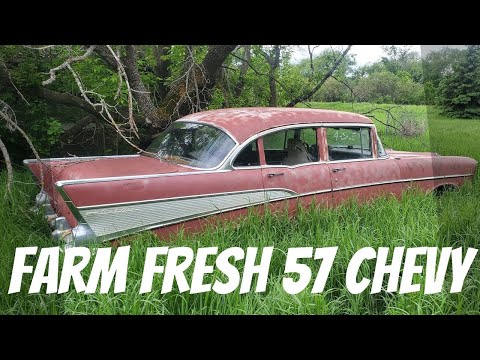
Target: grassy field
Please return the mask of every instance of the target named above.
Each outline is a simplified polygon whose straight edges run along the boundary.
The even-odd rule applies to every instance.
[[[345,286],[345,273],[348,262],[355,251],[362,247],[399,246],[480,247],[480,189],[478,176],[475,184],[465,186],[438,199],[428,195],[412,192],[407,192],[401,201],[384,198],[360,207],[352,201],[334,210],[311,208],[300,212],[293,222],[284,215],[259,217],[252,214],[236,227],[226,225],[192,236],[178,235],[170,246],[190,246],[195,249],[199,247],[218,246],[220,250],[235,246],[275,247],[266,293],[258,293],[219,295],[212,292],[193,295],[178,292],[175,287],[173,293],[161,294],[161,276],[154,281],[152,292],[140,295],[139,290],[146,247],[164,245],[149,232],[138,235],[132,244],[126,292],[119,294],[97,294],[87,295],[71,291],[61,295],[38,294],[27,294],[31,277],[25,275],[22,293],[7,296],[15,248],[19,246],[53,246],[49,236],[49,231],[43,220],[28,211],[37,190],[28,174],[17,172],[14,203],[0,203],[0,313],[9,314],[280,314],[480,314],[480,260],[478,255],[465,281],[463,291],[457,294],[450,294],[448,285],[451,281],[451,272],[447,271],[447,282],[441,294],[425,295],[421,292],[402,295],[384,293],[370,295],[367,291],[359,295],[350,295]],[[392,111],[414,114],[417,121],[426,121],[428,113],[428,130],[426,134],[412,138],[404,138],[390,133],[381,136],[385,145],[399,150],[436,151],[443,155],[466,155],[480,160],[480,120],[459,120],[442,117],[436,109],[417,106],[408,106],[403,109],[397,108]],[[340,246],[323,294],[311,295],[311,286],[298,295],[289,295],[281,288],[287,248],[301,246],[325,247]],[[351,104],[315,103],[314,107],[352,111]],[[361,268],[362,275],[371,279],[374,269],[374,262]],[[354,110],[363,113],[373,107],[368,104],[356,104]],[[3,201],[5,174],[0,176],[0,202]],[[307,262],[315,275],[318,270],[318,262]],[[380,111],[377,117],[382,121],[387,121]],[[424,276],[418,276],[419,281],[423,284]],[[214,273],[207,281],[218,275]],[[186,279],[191,278],[191,270]]]

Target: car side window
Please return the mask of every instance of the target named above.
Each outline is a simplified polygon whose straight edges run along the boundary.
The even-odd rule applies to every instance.
[[[257,145],[257,141],[255,140],[242,149],[242,150],[237,156],[233,164],[234,167],[243,167],[258,166],[260,165],[258,149]]]
[[[331,161],[365,159],[373,157],[372,150],[371,137],[370,128],[364,127],[329,127],[326,129],[329,160]]]
[[[303,128],[299,129],[294,129],[278,131],[263,137],[263,143],[265,154],[266,165],[286,165],[291,166],[318,161],[318,148],[317,143],[316,128]]]

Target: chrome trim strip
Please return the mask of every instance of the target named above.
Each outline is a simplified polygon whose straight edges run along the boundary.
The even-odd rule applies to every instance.
[[[215,171],[206,171],[184,172],[175,172],[159,174],[140,175],[124,176],[115,177],[95,178],[84,179],[72,180],[64,180],[55,182],[56,186],[63,186],[76,184],[93,183],[99,182],[118,181],[126,180],[145,179],[162,177],[175,176],[196,175],[200,175],[214,173],[222,173],[231,171],[229,170],[217,170]]]
[[[270,200],[266,199],[262,201],[254,202],[247,205],[243,205],[239,206],[207,213],[192,216],[174,220],[168,222],[158,223],[146,226],[143,226],[127,230],[114,233],[108,234],[102,236],[98,236],[99,241],[106,241],[114,239],[123,236],[129,235],[143,231],[155,229],[181,223],[192,220],[200,219],[206,217],[250,207],[259,205],[292,199],[312,195],[331,192],[331,189],[312,192],[311,193],[299,194],[289,189],[283,189],[287,192],[293,193],[291,196],[286,196],[283,198]],[[267,191],[272,189],[266,189]]]
[[[282,199],[276,199],[269,201],[267,201],[267,203],[279,201],[287,200],[295,198],[297,198],[297,199],[302,197],[316,195],[320,194],[329,193],[333,191],[330,189],[324,189],[326,190],[312,191],[314,192],[300,193],[302,194],[295,193],[295,195],[289,196]]]
[[[461,175],[449,175],[429,177],[418,178],[402,179],[386,181],[378,182],[367,183],[343,187],[333,188],[333,192],[352,189],[372,186],[385,185],[389,184],[402,183],[420,181],[443,179],[474,176],[471,174],[463,174]]]
[[[240,197],[235,200],[238,205],[228,206],[228,198],[229,194],[222,193],[214,194],[207,196],[208,199],[212,198],[212,202],[207,201],[191,207],[194,203],[173,205],[175,202],[190,199],[180,198],[174,200],[170,199],[166,199],[166,203],[158,208],[158,211],[151,212],[154,208],[141,208],[138,203],[127,203],[127,206],[119,211],[112,210],[102,212],[102,210],[92,212],[91,216],[97,216],[88,221],[89,226],[91,227],[99,240],[104,241],[143,230],[158,228],[204,217],[270,202],[269,195],[273,196],[273,201],[281,200],[296,197],[296,193],[288,189],[284,189],[280,190],[272,189],[266,192],[262,189],[255,191],[249,191],[249,193],[256,193],[257,201],[253,201],[247,197],[243,199]],[[170,211],[179,211],[183,206],[187,206],[187,209],[194,212],[181,217],[172,217]],[[131,218],[137,211],[145,213],[146,210],[151,215],[145,219],[141,218]],[[246,192],[235,192],[234,195],[244,195]],[[103,208],[112,209],[116,207],[107,205]],[[204,196],[192,197],[195,198],[206,198]],[[84,212],[88,212],[88,208],[83,208]],[[162,215],[167,217],[160,221]],[[247,201],[240,204],[237,201]],[[156,219],[156,213],[160,215]],[[152,205],[156,206],[156,202]],[[145,221],[145,225],[141,224]]]
[[[282,168],[286,168],[293,169],[301,167],[303,167],[315,165],[320,165],[325,164],[327,163],[323,161],[320,161],[316,162],[311,162],[299,164],[291,166],[287,165],[267,165],[269,164],[263,165],[260,167],[263,169]]]
[[[331,164],[341,163],[358,162],[370,161],[377,160],[383,160],[385,159],[373,158],[364,158],[362,159],[357,159],[339,160],[329,161],[326,163]]]
[[[94,156],[80,157],[72,156],[74,157],[54,158],[42,158],[41,160],[46,162],[49,161],[64,161],[85,160],[93,160],[99,158],[123,158],[138,157],[141,155],[139,154],[134,154],[130,155],[122,155],[100,156]],[[36,162],[37,162],[37,159],[26,159],[22,161],[25,165],[29,163]]]
[[[374,123],[369,124],[367,123],[321,123],[303,123],[297,124],[283,125],[265,130],[253,135],[245,140],[244,142],[237,147],[235,152],[232,152],[230,160],[228,165],[233,169],[242,169],[246,167],[234,167],[233,164],[236,158],[243,149],[253,141],[270,134],[275,132],[282,131],[299,128],[306,128],[337,127],[367,127],[377,129]],[[284,165],[289,168],[293,168],[306,164],[300,164],[293,166]],[[310,164],[323,164],[327,162],[317,161],[319,162],[307,163]],[[262,165],[264,166],[285,166],[282,165]]]
[[[58,185],[58,181],[55,185],[55,187],[58,192],[59,193],[74,217],[77,220],[78,224],[86,223],[86,222],[80,212],[64,189],[62,185]]]
[[[163,223],[159,223],[147,226],[143,226],[114,233],[101,236],[97,236],[98,241],[102,241],[103,242],[115,239],[120,237],[134,234],[143,231],[147,230],[151,230],[176,224],[211,216],[226,212],[228,212],[250,207],[262,204],[266,202],[258,202],[256,203],[252,203],[248,205],[244,205],[230,208],[226,210],[220,210],[213,212],[205,214],[192,216],[193,217],[187,217],[172,221]]]
[[[281,191],[288,192],[293,194],[297,194],[296,192],[290,189],[282,188],[270,188],[266,189],[263,188],[259,189],[255,189],[236,191],[225,192],[219,193],[215,193],[196,195],[183,196],[177,197],[156,199],[127,202],[116,203],[96,205],[78,207],[79,210],[100,209],[98,208],[115,207],[129,205],[135,205],[151,203],[160,202],[173,201],[187,199],[205,198],[206,197],[219,196],[241,194],[246,194],[255,192],[268,191]]]

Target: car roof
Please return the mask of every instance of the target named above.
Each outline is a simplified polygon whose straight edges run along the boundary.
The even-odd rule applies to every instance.
[[[233,108],[229,109],[210,110],[189,115],[178,120],[181,121],[195,121],[213,125],[222,129],[234,137],[237,142],[241,143],[250,137],[262,131],[277,127],[296,124],[323,123],[349,123],[372,124],[372,122],[368,117],[353,113],[338,111],[318,109],[294,108]]]

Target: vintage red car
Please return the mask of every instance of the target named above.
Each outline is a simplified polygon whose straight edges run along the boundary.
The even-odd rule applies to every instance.
[[[312,201],[334,205],[353,195],[363,200],[383,194],[400,195],[407,187],[416,186],[426,191],[461,185],[475,173],[478,162],[468,157],[441,156],[431,153],[416,153],[384,150],[375,126],[369,118],[354,113],[307,109],[267,108],[244,108],[207,111],[190,115],[176,121],[153,142],[146,153],[122,156],[84,157],[63,158],[23,161],[37,178],[41,178],[39,168],[43,167],[44,189],[37,197],[37,207],[43,207],[50,224],[54,227],[53,237],[69,245],[81,245],[91,241],[106,241],[152,228],[158,234],[166,234],[183,227],[187,230],[197,230],[212,218],[233,218],[246,213],[247,208],[267,203],[274,208],[285,204],[293,211],[299,201],[308,206]]]

